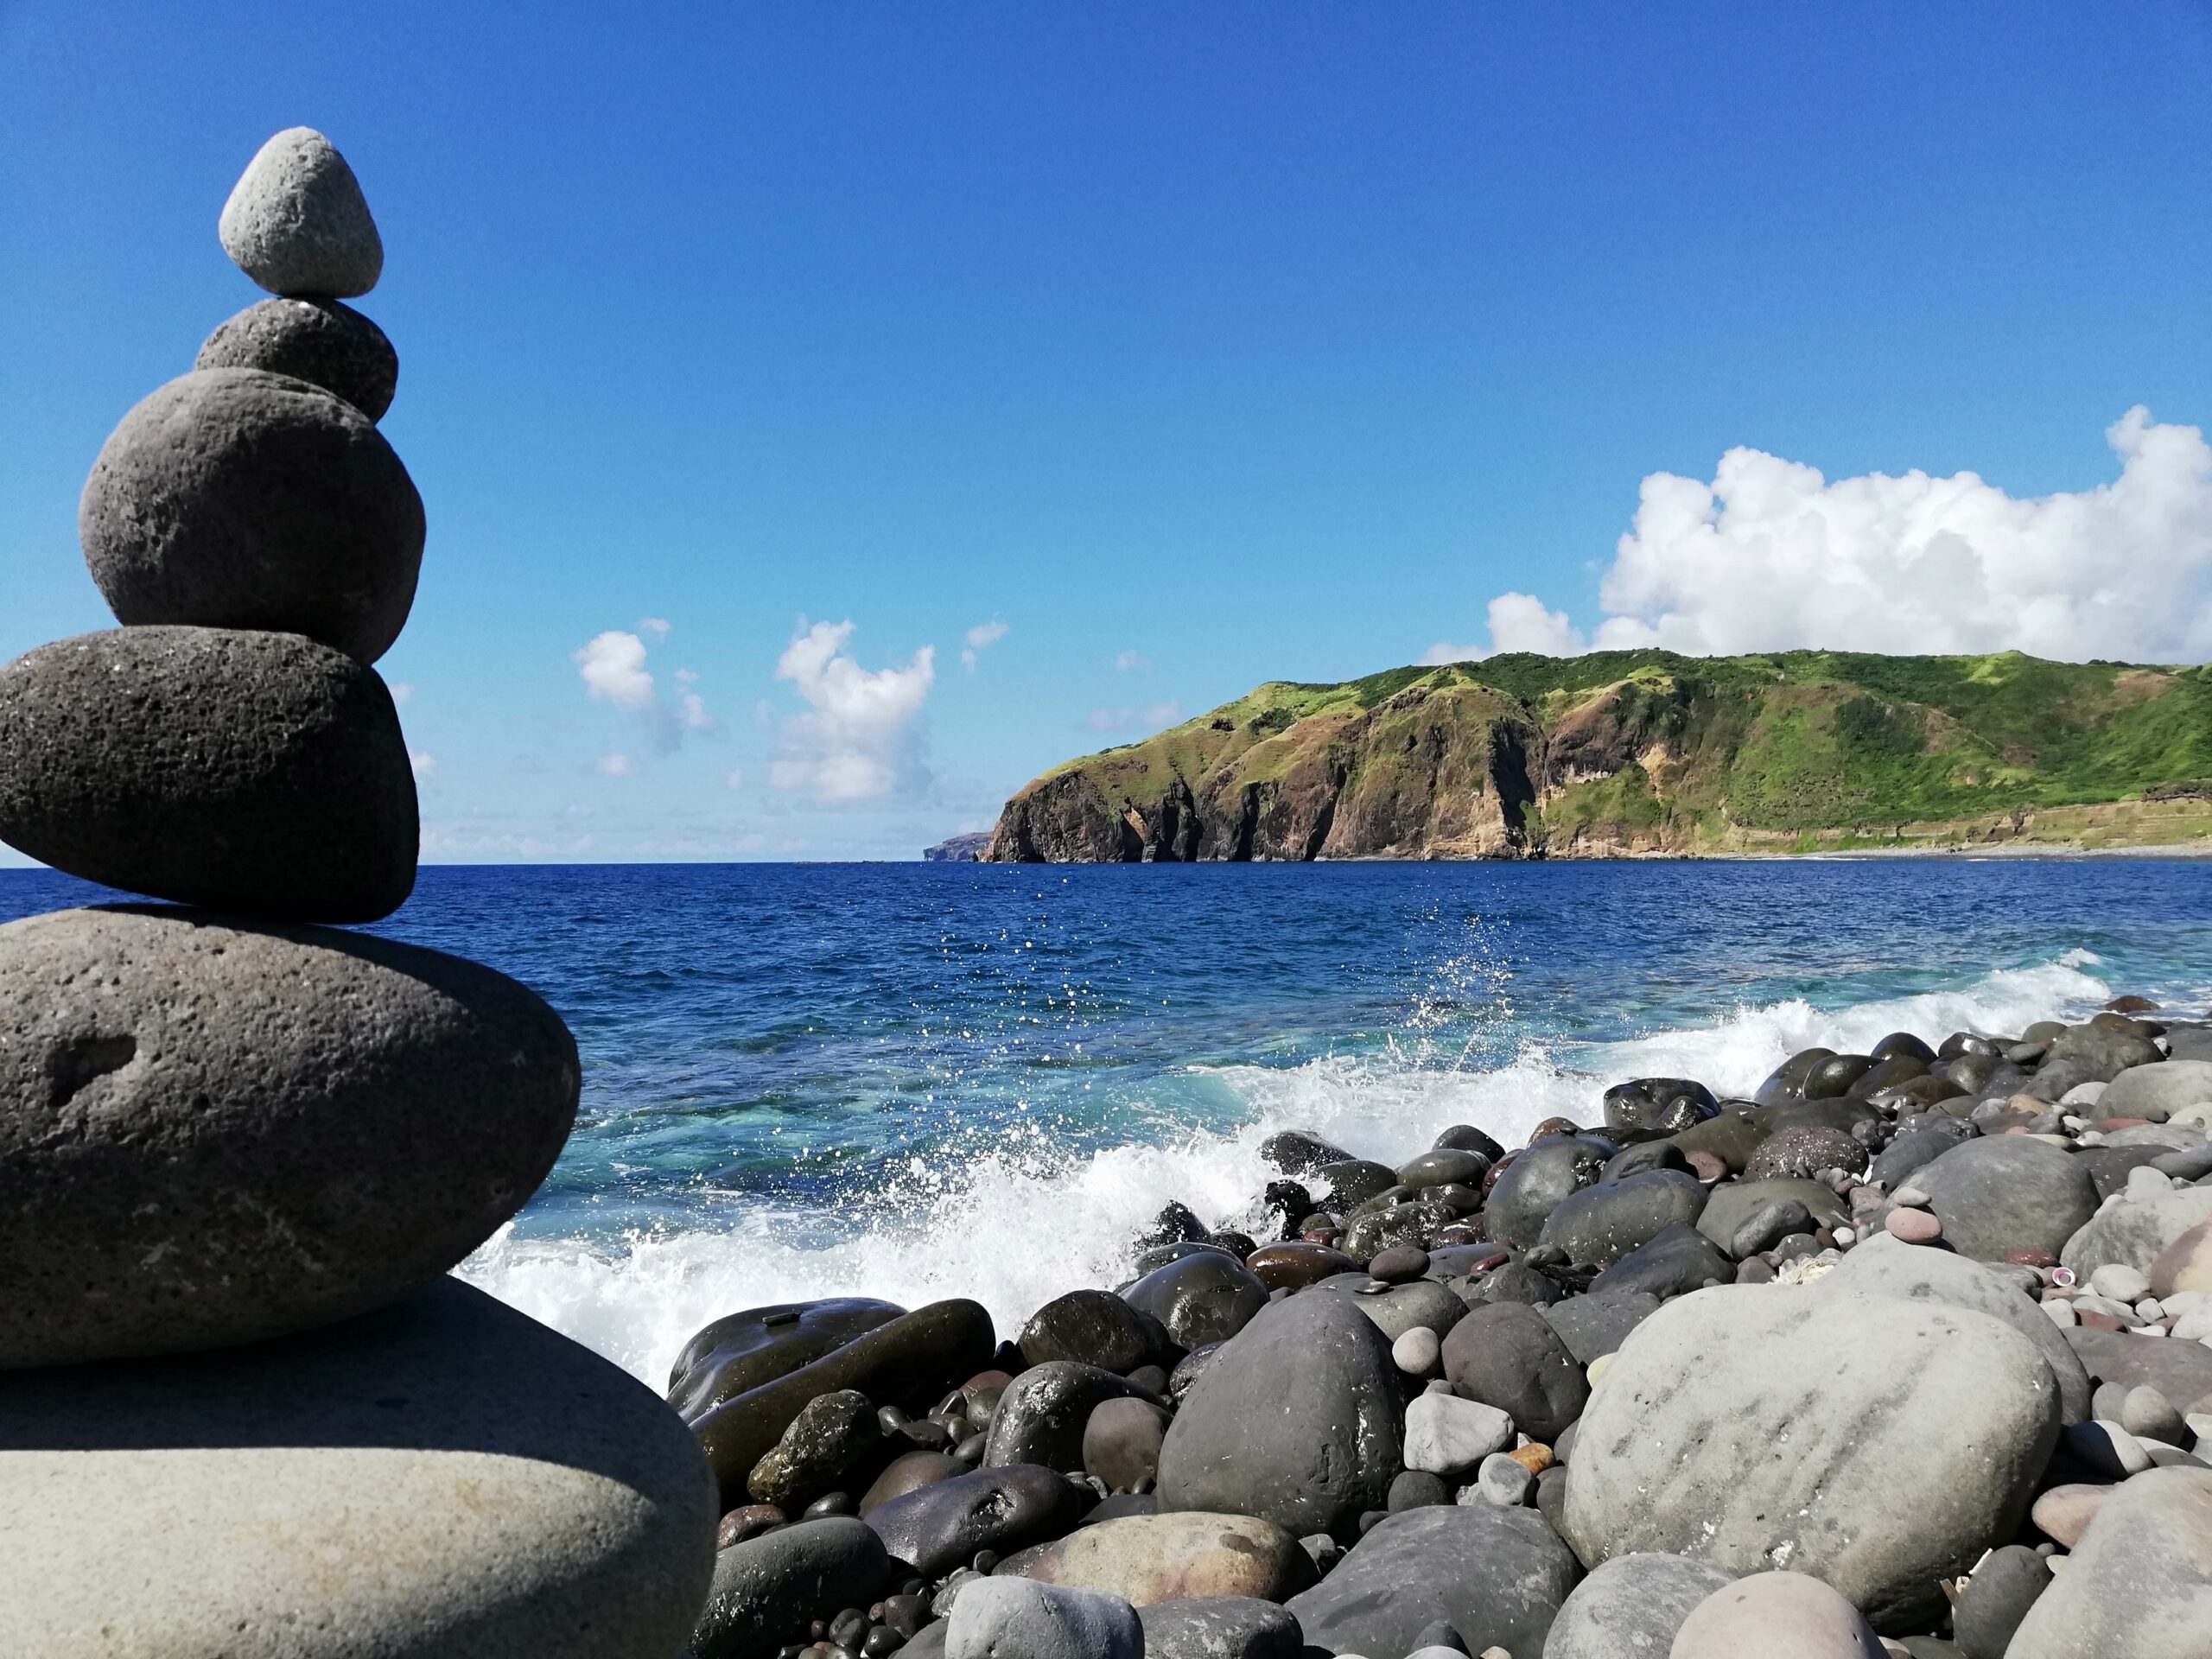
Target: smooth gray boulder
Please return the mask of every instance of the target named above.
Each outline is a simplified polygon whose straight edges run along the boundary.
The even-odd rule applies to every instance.
[[[1187,1351],[1234,1337],[1268,1301],[1268,1290],[1239,1259],[1225,1255],[1204,1253],[1186,1256],[1152,1270],[1121,1293],[1122,1299],[1140,1313],[1156,1319],[1179,1348]]]
[[[1713,1592],[1685,1618],[1670,1649],[1670,1659],[1764,1659],[1786,1655],[1790,1659],[1884,1659],[1885,1649],[1877,1634],[1852,1603],[1820,1579],[1796,1571],[1777,1570],[1749,1574]]]
[[[1363,1274],[1349,1273],[1325,1279],[1301,1294],[1341,1297],[1377,1326],[1387,1339],[1393,1341],[1416,1328],[1426,1329],[1441,1337],[1468,1313],[1468,1304],[1446,1286],[1431,1279],[1417,1279],[1394,1285],[1378,1294],[1371,1291],[1371,1281]]]
[[[2081,1659],[2081,1656],[2126,1656],[2127,1659],[2201,1659],[2212,1647],[2212,1471],[2177,1466],[2147,1471],[2113,1486],[2051,1585],[2035,1600],[2005,1650],[2006,1659]]]
[[[1146,1659],[1300,1659],[1304,1637],[1295,1616],[1282,1606],[1252,1597],[1196,1597],[1137,1608],[1143,1631]]]
[[[2020,1287],[1988,1266],[1955,1254],[1912,1244],[1878,1233],[1847,1253],[1809,1287],[1816,1294],[1847,1291],[1882,1294],[1968,1309],[1999,1319],[2032,1342],[2051,1369],[2059,1389],[2064,1421],[2077,1422],[2089,1415],[2091,1386],[2087,1371],[2065,1334]]]
[[[1573,1194],[1595,1184],[1617,1149],[1609,1142],[1585,1135],[1548,1135],[1515,1154],[1497,1178],[1484,1205],[1487,1236],[1491,1241],[1523,1248],[1537,1243],[1549,1213]]]
[[[296,127],[276,133],[260,148],[234,186],[218,221],[223,250],[256,283],[274,294],[301,297],[354,297],[370,291],[380,276],[384,255],[380,237],[359,184],[346,161],[325,136],[308,127]]]
[[[945,1659],[1143,1659],[1145,1634],[1135,1608],[1118,1597],[1017,1578],[984,1577],[963,1587],[947,1622]]]
[[[1608,1267],[1675,1224],[1695,1224],[1706,1205],[1708,1192],[1694,1175],[1674,1170],[1655,1169],[1589,1186],[1566,1198],[1545,1217],[1539,1242],[1562,1249],[1569,1262],[1579,1266]]]
[[[1441,1361],[1453,1392],[1464,1399],[1480,1402],[1508,1414],[1521,1432],[1549,1445],[1580,1413],[1591,1393],[1581,1364],[1541,1313],[1522,1303],[1494,1303],[1475,1310],[1456,1325],[1442,1344]]]
[[[1157,1492],[1161,1511],[1196,1510],[1255,1516],[1276,1522],[1296,1538],[1319,1533],[1353,1536],[1361,1513],[1385,1507],[1390,1483],[1402,1469],[1400,1384],[1388,1343],[1377,1328],[1342,1299],[1306,1293],[1271,1305],[1220,1350],[1184,1400],[1161,1449]]]
[[[1586,1368],[1602,1355],[1616,1351],[1638,1325],[1661,1306],[1659,1297],[1642,1291],[1609,1291],[1600,1294],[1586,1294],[1544,1306],[1538,1311],[1560,1337],[1576,1363]]]
[[[1942,1223],[1943,1238],[1957,1253],[1986,1262],[2003,1261],[2009,1251],[2036,1249],[2056,1255],[2096,1210],[2098,1200],[2090,1171],[2070,1154],[2029,1135],[2001,1135],[1968,1140],[1911,1173],[1910,1185],[1928,1195],[1928,1207]]]
[[[398,359],[391,341],[372,320],[336,300],[274,298],[257,302],[220,323],[202,344],[193,365],[197,369],[256,369],[289,377],[322,388],[353,405],[372,422],[379,421],[393,402],[398,373]]]
[[[152,626],[105,631],[43,645],[0,668],[0,839],[50,866],[105,886],[266,920],[359,923],[381,919],[404,903],[415,884],[418,845],[417,798],[409,753],[392,700],[376,672],[342,653],[293,633]]]
[[[1473,1653],[1497,1646],[1514,1655],[1538,1655],[1562,1603],[1580,1574],[1575,1558],[1538,1511],[1485,1503],[1414,1509],[1389,1516],[1370,1529],[1319,1585],[1291,1599],[1285,1605],[1299,1620],[1307,1644],[1336,1654],[1399,1656],[1412,1652],[1427,1625],[1447,1623]]]
[[[1847,1223],[1848,1211],[1832,1190],[1817,1180],[1791,1177],[1772,1177],[1762,1179],[1737,1181],[1715,1187],[1695,1224],[1698,1230],[1722,1252],[1728,1249],[1745,1224],[1770,1205],[1793,1200],[1803,1205],[1817,1226],[1832,1227]]]
[[[1541,1659],[1666,1659],[1681,1624],[1706,1597],[1731,1582],[1730,1575],[1706,1563],[1669,1554],[1632,1553],[1605,1560],[1574,1587],[1560,1606],[1543,1646]]]
[[[919,1488],[878,1506],[865,1519],[892,1557],[930,1578],[942,1577],[987,1548],[1004,1556],[1037,1541],[1058,1536],[1074,1525],[1089,1504],[1089,1494],[1056,1470],[1030,1463],[982,1469]]]
[[[992,1414],[982,1461],[988,1465],[1036,1463],[1058,1470],[1081,1468],[1084,1431],[1096,1407],[1111,1399],[1154,1399],[1143,1388],[1102,1368],[1071,1361],[1052,1361],[1027,1369],[1006,1386]]]
[[[690,1635],[714,1567],[715,1491],[700,1450],[671,1409],[615,1366],[457,1280],[442,1279],[398,1302],[327,1330],[231,1352],[10,1374],[0,1385],[0,1599],[9,1650],[52,1659],[219,1654],[240,1659],[664,1659]]]
[[[426,535],[423,503],[404,467],[369,417],[348,402],[308,382],[256,369],[198,369],[156,390],[126,415],[99,452],[79,503],[79,540],[92,578],[118,620],[128,626],[171,624],[301,632],[366,663],[374,663],[399,635],[412,606]]]
[[[232,925],[201,912],[125,906],[52,912],[0,927],[0,1217],[10,1294],[0,1300],[0,1369],[228,1346],[331,1322],[373,1307],[459,1262],[521,1206],[550,1170],[574,1120],[581,1084],[576,1047],[561,1019],[529,989],[488,969],[440,953],[339,930]]]
[[[2132,1188],[2115,1201],[2104,1205],[2065,1241],[2059,1253],[2063,1264],[2084,1279],[2098,1268],[2119,1263],[2148,1274],[2162,1252],[2194,1226],[2212,1218],[2212,1187],[2194,1186],[2145,1194]]]
[[[769,1659],[783,1646],[804,1639],[811,1620],[823,1610],[868,1605],[880,1598],[893,1581],[895,1568],[874,1533],[861,1522],[848,1516],[808,1520],[722,1549],[716,1554],[709,1598],[692,1637],[690,1652],[700,1659]]]
[[[1936,1580],[1966,1572],[1991,1542],[2009,1538],[2019,1524],[2061,1430],[2062,1404],[2050,1364],[2031,1341],[1994,1317],[1926,1301],[1845,1291],[1820,1294],[1783,1285],[1704,1289],[1668,1305],[1644,1322],[1612,1357],[1580,1420],[1566,1481],[1564,1533],[1587,1566],[1632,1551],[1664,1551],[1702,1560],[1737,1575],[1783,1567],[1815,1574],[1845,1593],[1877,1624],[1910,1629],[1941,1609]]]

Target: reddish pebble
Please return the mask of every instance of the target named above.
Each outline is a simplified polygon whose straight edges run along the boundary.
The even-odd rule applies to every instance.
[[[2021,1248],[2007,1251],[2004,1258],[2005,1263],[2039,1268],[2053,1268],[2058,1265],[2057,1257],[2045,1250],[2031,1248]]]
[[[2139,1117],[2118,1117],[2096,1120],[2089,1127],[2101,1133],[2111,1133],[2132,1128],[2147,1126],[2151,1120]]]
[[[1897,1208],[1891,1211],[1884,1221],[1885,1229],[1892,1236],[1907,1243],[1919,1244],[1931,1244],[1942,1237],[1942,1225],[1938,1217],[1925,1211],[1909,1208]]]
[[[1580,1134],[1580,1126],[1566,1117],[1554,1116],[1537,1124],[1529,1135],[1529,1145],[1554,1135],[1570,1135]]]
[[[784,1524],[787,1517],[780,1508],[769,1504],[753,1504],[734,1510],[723,1516],[717,1530],[716,1548],[725,1548],[765,1532],[771,1528]]]
[[[1692,1170],[1701,1183],[1710,1185],[1724,1179],[1728,1173],[1726,1162],[1717,1154],[1708,1151],[1698,1150],[1685,1154]]]
[[[2107,1484],[2069,1484],[2051,1487],[2036,1499],[2031,1511],[2033,1524],[2069,1551],[2077,1543],[2112,1490]]]
[[[2122,1329],[2121,1322],[2115,1317],[2094,1310],[2076,1308],[2078,1324],[2087,1328],[2115,1332]]]

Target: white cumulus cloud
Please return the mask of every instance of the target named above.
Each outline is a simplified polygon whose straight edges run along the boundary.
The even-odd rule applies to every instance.
[[[777,677],[791,683],[810,710],[781,721],[779,750],[770,766],[772,785],[828,803],[860,801],[918,790],[930,781],[920,755],[920,715],[935,677],[934,646],[922,646],[906,666],[866,671],[844,650],[855,627],[852,622],[804,624],[778,660]]]
[[[2106,430],[2120,471],[2115,480],[2082,491],[2017,499],[1973,473],[1873,474],[1828,481],[1817,469],[1747,448],[1727,452],[1710,482],[1661,473],[1643,480],[1637,512],[1599,586],[1603,619],[1586,640],[1565,616],[1522,594],[1503,594],[1490,606],[1490,650],[1437,645],[1423,660],[1441,661],[1502,651],[1663,646],[1694,655],[1809,647],[1931,654],[1981,653],[2010,648],[2054,659],[2201,660],[2212,654],[2212,447],[2197,427],[2159,423],[2138,406]]]
[[[640,718],[649,726],[654,749],[664,753],[677,750],[686,731],[709,732],[720,729],[697,687],[698,675],[689,669],[677,669],[671,677],[677,690],[672,700],[664,701],[647,664],[648,649],[639,634],[610,630],[597,636],[571,656],[591,697],[608,702],[625,714]],[[647,619],[639,626],[664,638],[671,626],[661,619]]]
[[[1002,639],[1010,632],[1008,626],[1001,620],[995,620],[969,628],[964,635],[964,648],[961,653],[960,660],[964,669],[971,674],[975,671],[982,652],[991,645]]]

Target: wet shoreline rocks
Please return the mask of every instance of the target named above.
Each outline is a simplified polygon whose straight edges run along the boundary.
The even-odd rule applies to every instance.
[[[814,1333],[779,1381],[707,1404],[691,1362],[671,1382],[696,1430],[728,1442],[753,1399],[779,1385],[752,1440],[868,1369],[885,1409],[840,1407],[864,1440],[841,1489],[722,1551],[724,1560],[858,1510],[888,1567],[840,1606],[827,1592],[741,1640],[702,1624],[696,1659],[874,1659],[989,1647],[1007,1630],[1065,1659],[1102,1659],[1141,1641],[1170,1654],[1591,1659],[1634,1652],[1706,1659],[1755,1652],[2030,1659],[2090,1651],[2183,1654],[2212,1610],[2212,1020],[2178,1019],[2135,1002],[2018,1033],[1892,1033],[1862,1054],[1808,1050],[1740,1099],[1685,1077],[1593,1084],[1586,1121],[1551,1120],[1513,1148],[1465,1124],[1440,1127],[1429,1150],[1393,1167],[1306,1130],[1279,1133],[1261,1149],[1271,1173],[1242,1210],[1207,1218],[1176,1203],[1129,1249],[1127,1278],[1055,1298],[1004,1341],[982,1319],[959,1355],[937,1350],[905,1368],[837,1357],[918,1316],[860,1303],[798,1305],[779,1316]],[[765,1325],[753,1309],[702,1332],[703,1350]],[[732,1510],[726,1532],[760,1525],[757,1510]]]

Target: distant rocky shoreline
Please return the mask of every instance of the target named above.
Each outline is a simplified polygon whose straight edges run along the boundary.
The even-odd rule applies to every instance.
[[[1720,1100],[1695,1079],[1635,1078],[1605,1090],[1584,1126],[1553,1119],[1515,1150],[1464,1124],[1395,1169],[1300,1131],[1274,1135],[1262,1152],[1279,1174],[1238,1213],[1209,1219],[1173,1203],[1133,1249],[1125,1282],[1060,1295],[1004,1338],[972,1300],[913,1309],[858,1298],[744,1310],[702,1330],[674,1366],[670,1394],[714,1463],[725,1518],[696,1659],[1389,1659],[1946,1656],[1999,1659],[2202,1654],[2212,1617],[2212,1020],[2181,1020],[2126,997],[2082,1023],[2042,1022],[2012,1036],[1891,1034],[1866,1054],[1798,1053],[1747,1100]]]

